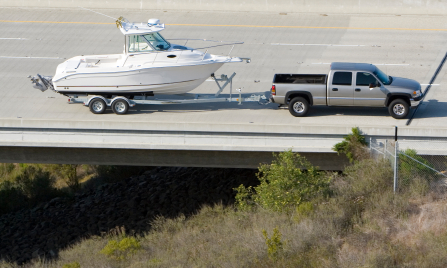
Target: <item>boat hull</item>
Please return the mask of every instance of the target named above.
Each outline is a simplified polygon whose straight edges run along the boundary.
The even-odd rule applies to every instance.
[[[85,73],[69,73],[65,76],[53,81],[56,91],[62,94],[118,95],[159,94],[182,94],[190,91],[197,87],[201,84],[224,64],[224,62],[214,62],[194,65],[169,66],[142,68],[121,68],[118,71],[106,70],[98,72]]]

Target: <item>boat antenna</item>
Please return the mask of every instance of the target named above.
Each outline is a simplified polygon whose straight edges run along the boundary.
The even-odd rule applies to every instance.
[[[119,20],[118,19],[104,14],[99,12],[95,11],[82,7],[79,6],[79,8],[93,12],[107,17],[111,18],[115,20]]]
[[[116,20],[116,22],[117,28],[123,27],[122,26],[122,22],[129,22],[124,17],[120,16],[118,19],[104,14],[99,12],[82,7],[79,6],[79,8],[96,13],[107,17]]]

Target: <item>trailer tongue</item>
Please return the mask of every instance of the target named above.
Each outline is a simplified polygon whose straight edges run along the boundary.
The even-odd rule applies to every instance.
[[[48,89],[55,91],[54,88],[52,81],[52,76],[43,76],[39,74],[35,75],[37,76],[28,76],[28,79],[29,77],[34,85],[33,86],[33,87],[42,91],[43,92],[47,90]]]

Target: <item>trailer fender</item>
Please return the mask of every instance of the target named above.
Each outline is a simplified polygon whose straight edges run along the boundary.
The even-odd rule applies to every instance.
[[[112,105],[111,104],[105,97],[101,96],[94,96],[90,98],[84,103],[85,106],[89,106],[90,102],[93,100],[98,98],[103,100],[106,104],[108,106]]]
[[[130,100],[124,97],[120,96],[113,98],[110,103],[110,106],[113,105],[114,102],[118,100],[124,100],[128,103],[129,107],[134,107],[135,105],[135,103],[130,101]]]

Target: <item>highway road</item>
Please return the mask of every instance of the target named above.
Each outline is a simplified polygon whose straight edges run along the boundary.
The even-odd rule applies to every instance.
[[[445,137],[447,133],[447,95],[445,91],[447,66],[443,68],[410,126],[405,126],[406,120],[397,120],[388,115],[387,108],[313,107],[306,118],[296,118],[290,115],[287,109],[279,108],[276,103],[263,106],[256,103],[224,103],[176,105],[136,106],[125,116],[117,116],[110,110],[101,115],[94,115],[84,106],[77,104],[66,104],[67,98],[49,90],[43,93],[33,88],[27,76],[36,74],[53,75],[58,64],[73,56],[84,55],[121,53],[123,49],[123,36],[114,24],[114,20],[82,9],[0,8],[0,127],[27,127],[84,129],[88,128],[111,129],[152,129],[210,131],[214,125],[220,131],[286,132],[291,133],[299,131],[311,133],[343,133],[356,126],[366,130],[366,134],[389,135],[396,125],[409,136],[422,136]],[[123,16],[132,21],[146,21],[150,18],[159,18],[167,27],[162,33],[167,39],[184,38],[241,41],[245,42],[231,50],[231,56],[251,57],[251,63],[237,63],[224,65],[216,74],[236,72],[233,88],[242,88],[243,93],[268,93],[274,73],[327,73],[330,62],[338,61],[374,63],[390,75],[412,78],[426,86],[447,51],[447,19],[440,15],[321,14],[315,13],[221,12],[143,11],[104,9],[98,11],[113,17]],[[209,80],[191,93],[214,93],[217,89],[214,81]],[[231,47],[224,47],[208,51],[214,54],[229,54]]]

